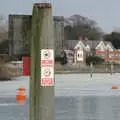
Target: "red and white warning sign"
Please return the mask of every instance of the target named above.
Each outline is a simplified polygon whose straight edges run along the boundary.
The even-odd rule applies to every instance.
[[[41,86],[54,86],[54,50],[52,49],[42,49],[41,52]]]

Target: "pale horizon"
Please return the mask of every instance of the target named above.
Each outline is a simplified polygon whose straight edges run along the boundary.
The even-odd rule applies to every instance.
[[[109,33],[116,29],[120,28],[120,14],[119,16],[120,6],[119,8],[120,1],[118,0],[115,1],[111,0],[90,0],[92,1],[84,0],[77,0],[73,1],[67,0],[49,0],[53,5],[53,15],[56,16],[62,16],[67,17],[71,16],[75,14],[78,14],[82,16],[88,17],[88,18],[93,20],[97,22],[99,27],[103,29],[102,30],[106,33]],[[0,9],[0,14],[3,15],[4,15],[7,19],[9,14],[32,14],[32,11],[33,3],[37,1],[32,2],[34,1],[30,0],[19,0],[21,1],[15,0],[1,0]]]

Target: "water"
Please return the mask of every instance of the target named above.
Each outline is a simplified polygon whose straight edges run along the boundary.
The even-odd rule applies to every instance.
[[[120,120],[120,105],[119,100],[120,102],[120,97],[113,97],[115,96],[108,97],[102,96],[98,97],[92,96],[83,96],[81,97],[63,97],[57,98],[57,110],[56,116],[57,120]]]
[[[112,74],[114,75],[106,74],[93,74],[93,78],[91,79],[89,74],[70,74],[66,75],[56,75],[56,85],[55,89],[56,93],[56,98],[55,102],[56,106],[56,120],[120,120],[120,90],[113,90],[111,89],[112,85],[116,85],[120,86],[120,74]],[[28,120],[28,109],[29,105],[28,102],[24,105],[19,105],[17,104],[15,99],[16,91],[18,87],[24,87],[27,89],[27,93],[28,95],[29,87],[29,82],[28,77],[21,77],[14,80],[11,82],[0,82],[0,120]]]

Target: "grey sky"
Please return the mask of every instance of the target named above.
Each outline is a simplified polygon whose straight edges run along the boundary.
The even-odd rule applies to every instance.
[[[120,0],[53,0],[55,1],[51,0],[54,6],[53,9],[53,14],[56,15],[70,16],[74,14],[79,14],[87,17],[96,21],[101,28],[106,32],[110,32],[116,28],[120,28],[120,13],[119,15],[120,7]],[[1,0],[0,5],[0,14],[7,15],[12,13],[23,14],[31,14],[32,12],[32,4],[33,4],[32,0]]]

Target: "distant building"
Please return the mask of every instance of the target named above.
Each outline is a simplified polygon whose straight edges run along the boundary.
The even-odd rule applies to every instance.
[[[64,17],[60,16],[55,16],[53,17],[54,21],[54,28],[55,42],[55,52],[56,56],[55,54],[56,57],[60,57],[61,53],[62,49],[63,51],[64,39]]]
[[[107,58],[108,51],[114,51],[114,48],[111,42],[109,42],[103,41],[105,42],[101,41],[100,41],[98,45],[97,45],[95,49],[96,49],[96,55],[101,57],[105,59],[107,62],[108,56]]]
[[[29,47],[30,49],[29,44],[31,37],[31,29],[32,19],[32,15],[9,15],[9,37],[8,35],[9,43],[9,55],[14,56],[29,56]],[[61,51],[63,47],[64,31],[64,21],[63,23],[64,17],[56,16],[54,18],[53,16],[54,23],[54,27],[55,43],[55,54],[56,56],[60,56],[60,51]]]
[[[85,62],[86,57],[92,55],[96,55],[102,57],[104,59],[106,60],[104,61],[111,62],[120,63],[119,60],[120,62],[120,50],[116,50],[113,46],[111,42],[109,42],[101,40],[102,41],[96,40],[97,41],[93,40],[95,41],[91,40],[66,40],[65,47],[65,49],[74,51],[74,60],[73,60],[75,63],[80,62]]]
[[[74,63],[74,51],[72,50],[63,50],[66,52],[67,62],[70,64]]]
[[[102,41],[97,45],[96,50],[96,55],[101,57],[105,59],[106,62],[120,64],[120,49],[115,49],[111,43],[112,42],[105,42],[105,43]]]
[[[18,56],[29,55],[29,42],[31,41],[29,41],[31,37],[30,38],[31,32],[32,16],[30,15],[9,15],[9,27],[8,31],[9,29],[8,33],[9,45],[9,55],[12,56]]]

